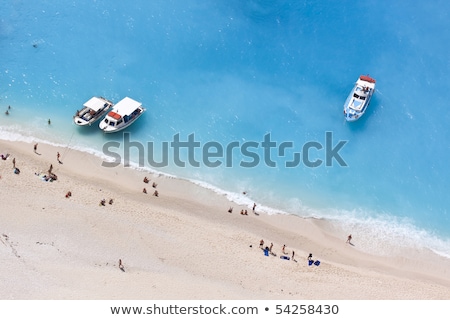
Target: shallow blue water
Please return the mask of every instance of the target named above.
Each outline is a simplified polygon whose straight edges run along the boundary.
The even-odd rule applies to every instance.
[[[225,167],[226,160],[217,168],[175,166],[171,152],[169,166],[156,170],[203,182],[228,192],[230,196],[243,203],[257,203],[274,209],[306,216],[334,219],[343,223],[346,230],[390,238],[395,234],[448,255],[450,237],[448,183],[449,135],[448,86],[450,34],[449,4],[443,0],[410,6],[408,1],[387,2],[371,1],[234,1],[205,3],[178,1],[134,1],[132,5],[118,1],[76,1],[2,2],[0,26],[0,109],[12,105],[10,116],[0,116],[1,131],[4,138],[16,139],[15,132],[68,146],[94,149],[101,153],[103,144],[108,141],[121,141],[122,135],[103,135],[96,127],[79,128],[72,124],[72,116],[92,95],[104,96],[116,102],[127,95],[142,102],[148,112],[130,128],[132,141],[154,142],[154,159],[161,159],[162,143],[172,141],[177,133],[184,142],[192,132],[201,146],[211,141],[218,142],[225,148],[231,143],[258,142],[260,147],[252,149],[261,159],[255,168],[244,168],[238,165],[240,161],[250,162],[252,158],[234,149],[231,168]],[[286,168],[286,163],[309,142],[325,144],[326,131],[332,133],[332,146],[347,140],[339,154],[348,166],[342,166],[334,159],[331,166],[308,167],[301,163],[293,168]],[[369,74],[377,80],[377,90],[366,114],[356,123],[345,123],[342,112],[343,104],[359,74]],[[284,157],[273,148],[269,158],[277,163],[275,169],[264,163],[262,142],[267,132],[278,144],[292,142]],[[323,149],[310,152],[308,160],[326,160]],[[132,161],[147,163],[148,155],[138,156],[134,148]],[[196,148],[195,159],[201,160],[201,148]],[[185,149],[180,160],[188,161]],[[52,118],[52,126],[47,125],[47,118]]]

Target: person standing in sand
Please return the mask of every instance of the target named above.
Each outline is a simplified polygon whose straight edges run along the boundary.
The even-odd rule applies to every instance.
[[[13,169],[17,168],[16,167],[16,162],[14,157],[12,161],[13,165]]]
[[[34,146],[34,153],[37,153],[37,149],[38,143],[35,143]]]
[[[285,251],[286,245],[283,245],[282,249],[282,253],[285,254],[287,253]]]
[[[119,269],[124,272],[125,272],[124,265],[123,267],[122,261],[123,260],[119,259]]]
[[[58,163],[62,164],[60,163],[62,163],[60,160],[60,154],[61,153],[57,152],[57,159]]]

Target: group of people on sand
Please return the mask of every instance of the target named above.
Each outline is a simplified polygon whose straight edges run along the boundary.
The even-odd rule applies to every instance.
[[[157,189],[156,191],[157,183],[155,182],[153,182],[152,185],[153,188],[155,188],[155,190],[153,194],[153,196],[159,197],[159,193]],[[149,179],[145,176],[143,180],[144,183],[148,184],[150,181],[150,179]],[[147,191],[145,187],[144,187],[142,192],[146,194],[147,194]]]
[[[104,199],[102,199],[99,204],[99,206],[105,206],[106,204],[106,200]],[[111,197],[108,202],[111,206],[112,205],[114,201]]]
[[[295,260],[295,252],[293,249],[292,251],[289,258],[289,252],[286,251],[286,246],[284,243],[281,249],[282,255],[280,255],[280,258],[287,260],[291,260],[290,259],[295,262],[297,262],[297,260]],[[265,246],[264,248],[264,243],[265,243],[263,239],[261,239],[260,242],[259,247],[263,250],[265,255],[268,256],[269,254],[273,256],[278,256],[272,251],[273,247],[273,243],[271,241],[270,246]]]
[[[242,209],[240,212],[241,215],[248,215],[248,213],[247,209]],[[255,212],[256,204],[256,202],[255,204],[254,202],[252,210],[255,215],[259,215]],[[228,213],[232,213],[233,211],[233,207],[229,207],[228,212]]]

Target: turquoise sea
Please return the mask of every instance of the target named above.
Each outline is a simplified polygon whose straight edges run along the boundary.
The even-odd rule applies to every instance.
[[[252,154],[233,149],[227,167],[225,158],[218,167],[192,166],[186,149],[178,156],[186,165],[181,167],[170,150],[168,165],[162,168],[148,166],[149,155],[132,150],[130,161],[136,166],[143,161],[145,168],[187,179],[223,194],[241,204],[258,203],[258,209],[274,214],[292,213],[301,216],[333,220],[342,231],[344,241],[350,232],[361,249],[382,255],[395,254],[405,247],[428,248],[450,258],[449,166],[450,144],[449,78],[450,70],[450,2],[434,0],[412,4],[408,1],[314,1],[252,0],[181,1],[177,0],[93,1],[0,1],[0,134],[3,139],[48,142],[105,156],[103,147],[106,142],[123,140],[123,134],[105,135],[95,126],[81,129],[73,124],[72,116],[91,96],[103,96],[116,103],[126,95],[141,102],[148,111],[127,130],[133,142],[153,143],[152,158],[162,160],[164,143],[172,143],[176,137],[185,142],[192,133],[199,145],[247,145]],[[343,103],[360,74],[369,74],[377,80],[376,92],[365,115],[355,123],[344,122]],[[315,145],[306,160],[324,160],[318,167],[307,166],[304,161],[290,168],[285,164],[299,152],[303,160],[303,145]],[[332,135],[332,147],[345,140],[339,153],[346,165],[334,159],[326,166],[326,132]],[[285,149],[264,149],[262,142],[267,134],[278,147],[284,143]],[[195,148],[194,157],[201,163],[204,149]],[[260,161],[251,168],[241,166],[254,160],[256,154]],[[10,104],[9,116],[3,113]]]

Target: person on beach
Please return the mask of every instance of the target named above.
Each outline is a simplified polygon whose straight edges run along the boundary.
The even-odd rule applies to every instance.
[[[71,197],[72,195],[71,191],[68,191],[65,196],[67,198]]]
[[[244,212],[244,215],[248,215],[248,213],[246,209]]]
[[[62,163],[60,160],[60,154],[61,153],[57,152],[57,159],[58,163],[62,164],[60,163]]]
[[[233,209],[231,206],[228,210],[229,213],[232,213]]]
[[[33,149],[34,147],[34,153],[37,153],[37,149],[38,143],[35,143]]]
[[[157,184],[154,182],[153,181],[152,187],[155,188],[157,187]]]
[[[253,204],[253,209],[252,209],[254,213],[256,207],[256,203]]]
[[[244,215],[244,210],[242,209],[240,213],[242,215]]]
[[[104,199],[102,199],[99,204],[99,206],[105,206],[106,200]]]
[[[49,168],[48,173],[52,173],[53,165],[51,164]]]
[[[9,111],[7,109],[5,112],[5,115],[9,115]]]
[[[308,261],[312,261],[312,253],[310,253],[308,257]]]
[[[3,160],[7,160],[7,158],[8,158],[10,154],[9,153],[5,154],[7,155],[1,154],[1,159]]]
[[[12,161],[13,165],[13,169],[16,168],[16,162],[14,157]]]
[[[143,193],[147,194],[147,192],[146,188],[143,188]]]
[[[52,120],[48,119],[48,125],[51,125],[51,121]]]
[[[146,177],[144,177],[143,181],[144,183],[148,183],[149,181],[150,180]]]
[[[111,205],[113,204],[113,199],[111,198],[108,203]]]
[[[292,255],[291,259],[294,260],[295,252],[296,251],[292,251]]]
[[[264,241],[262,238],[260,241],[260,247],[261,249],[264,245]]]
[[[352,236],[351,234],[350,234],[347,239],[346,243],[351,244]]]
[[[154,193],[153,192],[153,196],[154,196],[158,197],[159,195],[158,191],[156,189]]]
[[[285,251],[286,245],[283,245],[282,249],[282,253],[285,254],[287,253]]]
[[[123,267],[122,261],[123,260],[119,259],[119,269],[124,272],[125,272],[124,265]]]
[[[269,248],[269,252],[272,253],[273,244],[272,242]]]

